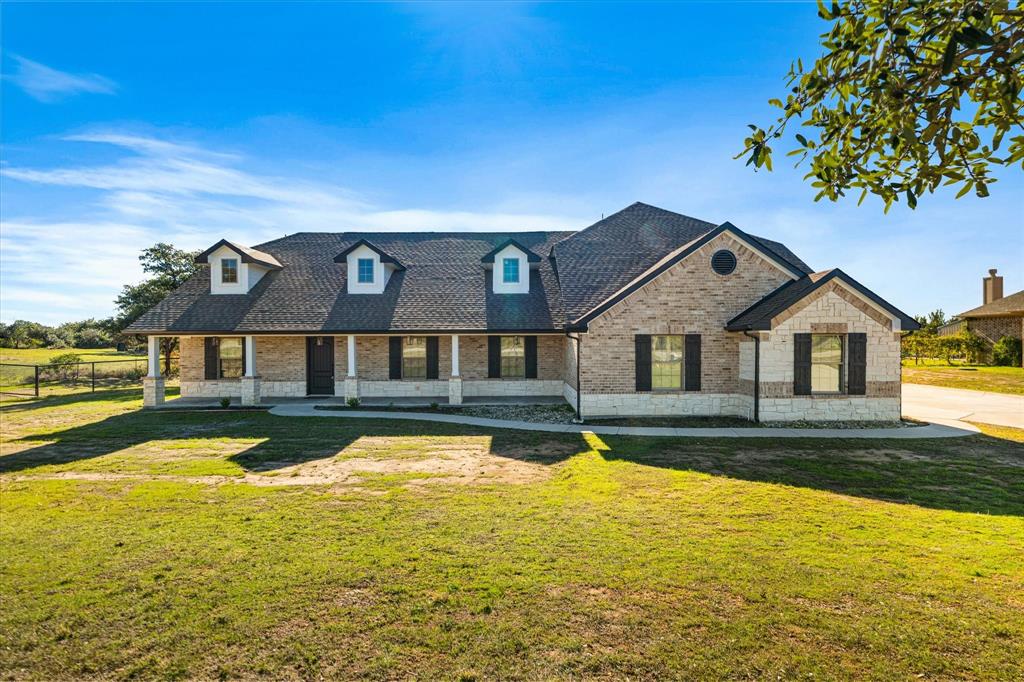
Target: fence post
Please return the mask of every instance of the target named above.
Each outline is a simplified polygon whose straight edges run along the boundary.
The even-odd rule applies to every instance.
[[[39,365],[34,365],[34,394],[35,398],[39,398]]]
[[[91,362],[91,392],[95,393],[96,387],[95,362]]]

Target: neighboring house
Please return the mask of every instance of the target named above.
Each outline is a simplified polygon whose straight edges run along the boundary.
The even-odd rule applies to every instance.
[[[128,332],[150,336],[151,376],[146,380],[145,405],[163,401],[163,384],[155,357],[158,336],[180,336],[181,395],[206,397],[231,396],[251,405],[264,397],[323,395],[368,398],[427,397],[452,404],[487,396],[562,396],[585,417],[608,415],[734,415],[765,420],[894,420],[900,417],[900,332],[918,328],[917,323],[838,269],[815,273],[782,244],[748,234],[728,223],[718,226],[638,202],[578,232],[460,233],[299,233],[249,248],[221,240],[197,258],[208,266],[129,327]]]
[[[1003,277],[996,274],[998,269],[990,269],[988,277],[983,277],[983,305],[956,315],[952,321],[938,328],[937,333],[941,336],[953,335],[968,329],[984,339],[991,345],[1006,336],[1020,339],[1024,338],[1024,290],[1003,297]]]

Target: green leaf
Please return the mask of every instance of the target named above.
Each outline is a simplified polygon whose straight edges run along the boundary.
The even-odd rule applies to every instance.
[[[942,62],[942,74],[946,75],[951,72],[956,55],[957,49],[957,39],[956,34],[952,34],[944,50]]]
[[[958,193],[955,198],[958,199],[962,197],[968,193],[972,189],[973,181],[968,180],[963,187]]]

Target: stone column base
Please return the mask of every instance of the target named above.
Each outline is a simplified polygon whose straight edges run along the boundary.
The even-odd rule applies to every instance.
[[[243,376],[241,379],[241,404],[244,406],[252,406],[259,405],[261,400],[260,383],[260,378],[257,376]]]
[[[165,400],[165,378],[147,376],[143,378],[143,406],[146,408],[152,408],[157,407],[163,404]]]
[[[359,399],[359,380],[355,377],[346,377],[345,382],[344,398],[347,400],[354,398]]]
[[[463,381],[461,377],[450,377],[448,381],[449,395],[449,405],[459,405],[463,403]]]

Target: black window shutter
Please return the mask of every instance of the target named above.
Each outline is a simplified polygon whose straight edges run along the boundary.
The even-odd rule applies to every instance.
[[[651,336],[639,334],[635,336],[635,383],[636,391],[651,391]]]
[[[793,389],[794,395],[811,395],[811,333],[795,333],[794,338],[794,385]]]
[[[689,391],[701,391],[701,334],[686,334],[684,340],[684,390]]]
[[[848,337],[848,367],[847,390],[850,395],[866,395],[866,347],[867,341],[865,333],[850,333]]]
[[[439,379],[439,337],[435,336],[428,336],[426,339],[426,379]]]
[[[488,378],[500,378],[501,374],[501,341],[499,336],[488,336]]]
[[[395,380],[400,379],[402,375],[401,371],[402,367],[402,337],[394,336],[389,337],[389,379]]]
[[[525,378],[537,378],[537,336],[525,336]]]
[[[218,337],[205,337],[204,340],[204,378],[208,380],[219,379],[218,364]]]
[[[242,339],[242,351],[241,355],[242,365],[242,375],[245,376],[246,374],[246,345],[244,337]]]

